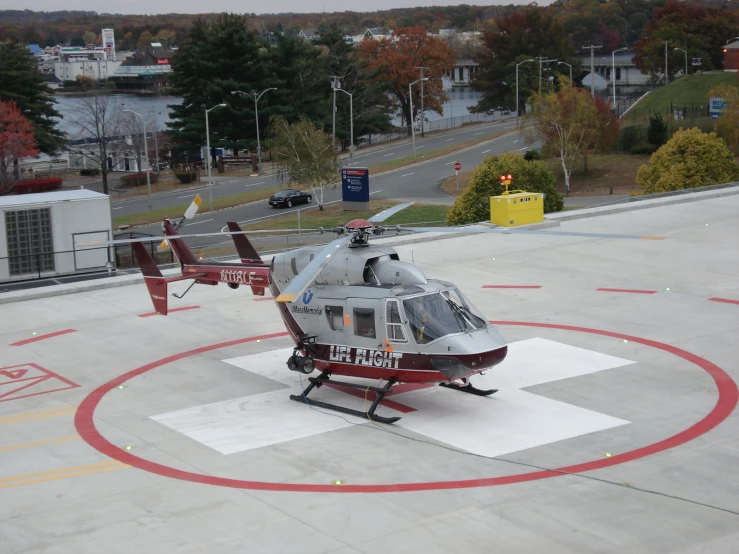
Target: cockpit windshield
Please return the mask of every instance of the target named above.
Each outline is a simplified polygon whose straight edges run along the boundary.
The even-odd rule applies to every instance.
[[[483,317],[472,307],[457,289],[450,289],[417,296],[403,300],[404,309],[414,338],[418,344],[425,344],[451,334],[466,332],[486,327],[487,323]]]

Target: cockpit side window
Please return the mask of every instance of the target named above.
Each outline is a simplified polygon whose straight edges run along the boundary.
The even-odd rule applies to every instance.
[[[387,337],[389,341],[398,342],[407,342],[400,315],[398,302],[394,300],[389,300],[386,304],[386,315]]]

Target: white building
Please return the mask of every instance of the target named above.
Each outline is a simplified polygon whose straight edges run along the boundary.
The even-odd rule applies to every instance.
[[[105,270],[110,259],[109,248],[85,246],[81,244],[88,241],[109,240],[113,237],[110,196],[87,190],[71,190],[0,197],[0,281],[19,280],[101,270]]]
[[[66,62],[62,61],[53,62],[54,74],[60,81],[72,81],[76,80],[77,76],[85,76],[97,80],[105,80],[112,76],[121,65],[122,61],[118,60],[87,59]]]
[[[624,51],[616,53],[613,60],[611,54],[604,55],[594,57],[595,87],[596,89],[604,80],[610,88],[615,78],[615,83],[617,87],[627,87],[645,85],[649,84],[649,75],[643,73],[638,69],[633,61],[634,55],[634,51]],[[583,72],[590,74],[590,54],[580,56]],[[590,81],[587,76],[583,82],[590,86]]]

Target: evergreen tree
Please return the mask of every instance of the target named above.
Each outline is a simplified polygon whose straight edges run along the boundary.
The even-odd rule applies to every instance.
[[[209,113],[209,122],[211,147],[233,148],[237,151],[256,146],[256,133],[254,111],[254,101],[245,96],[234,96],[231,92],[240,91],[249,93],[253,90],[260,92],[274,85],[275,80],[269,72],[270,53],[263,49],[262,39],[247,28],[247,17],[239,15],[223,14],[211,23],[199,19],[195,21],[186,41],[181,46],[172,63],[173,73],[171,79],[176,93],[183,98],[182,104],[169,106],[172,110],[168,124],[169,133],[179,150],[199,152],[201,146],[206,145],[205,126],[205,110],[226,102],[226,107],[216,108]],[[260,101],[260,123],[266,126],[270,114],[261,112],[272,101],[271,92],[264,95]]]
[[[37,70],[35,61],[24,45],[10,41],[0,42],[0,100],[15,102],[24,116],[32,122],[35,132],[36,141],[41,152],[51,155],[58,153],[65,142],[65,135],[56,125],[54,118],[62,118],[61,114],[54,107],[55,101],[47,94],[49,90],[44,81],[41,73]]]

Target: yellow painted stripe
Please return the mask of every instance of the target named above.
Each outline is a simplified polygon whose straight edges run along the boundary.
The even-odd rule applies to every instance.
[[[92,464],[59,469],[23,475],[4,478],[0,478],[0,483],[16,481],[56,474],[72,472],[89,469],[96,468],[103,466],[109,466],[113,464],[121,464],[116,460],[108,460],[108,461]]]
[[[276,298],[276,302],[288,303],[293,301],[295,299],[296,295],[297,294],[283,294],[285,293],[281,294]]]
[[[67,415],[73,415],[77,408],[72,407],[70,408],[66,408],[65,411],[59,411],[51,413],[41,413],[43,412],[34,413],[20,414],[16,416],[9,416],[5,418],[0,418],[0,425],[18,423],[62,416]]]
[[[8,451],[33,447],[70,441],[77,440],[81,438],[80,436],[74,436],[70,437],[67,437],[37,442],[11,446],[0,447],[0,452]]]
[[[59,475],[43,477],[38,479],[6,484],[0,484],[0,489],[10,488],[34,484],[49,481],[64,479],[79,476],[89,475],[99,473],[111,471],[128,468],[130,466],[123,464],[120,464],[109,467],[105,467],[97,469]]]
[[[645,240],[664,240],[664,237],[652,236],[640,236],[640,239]]]
[[[198,207],[198,209],[201,205],[202,201],[199,195],[200,194],[196,195],[193,201]]]
[[[0,416],[0,420],[7,418],[11,418],[29,416],[33,415],[50,413],[55,412],[72,409],[77,409],[73,406],[66,406],[64,407],[56,408],[52,409],[44,410],[33,412],[26,412],[18,414],[13,414],[5,416]]]

